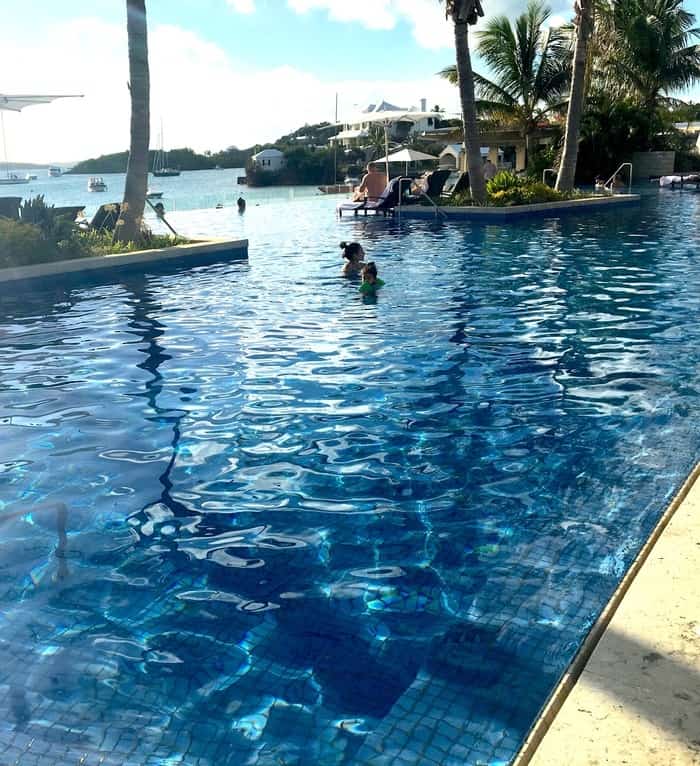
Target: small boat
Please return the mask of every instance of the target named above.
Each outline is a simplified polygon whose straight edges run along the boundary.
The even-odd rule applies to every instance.
[[[29,182],[29,178],[22,178],[13,173],[9,173],[4,177],[0,177],[0,185],[11,185],[24,184]]]
[[[48,176],[51,177],[58,177],[62,175],[62,169],[56,166],[52,166],[48,168]]]
[[[88,192],[103,192],[107,190],[107,186],[102,177],[90,177],[88,181],[87,188]]]
[[[39,177],[35,174],[33,174],[27,173],[25,177],[27,181],[37,180],[38,178]]]
[[[146,195],[147,199],[159,199],[163,196],[163,192],[161,191],[154,191],[148,190]]]

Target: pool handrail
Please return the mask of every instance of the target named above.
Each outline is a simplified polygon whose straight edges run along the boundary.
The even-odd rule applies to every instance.
[[[556,168],[546,168],[543,170],[542,177],[542,183],[544,184],[548,183],[546,181],[547,174],[552,173],[558,176],[558,172]]]
[[[631,194],[632,188],[633,170],[633,166],[632,162],[623,162],[616,170],[606,182],[603,187],[611,193],[613,193],[613,188],[612,184],[614,180],[620,171],[627,166],[629,166],[629,174],[628,193]]]
[[[435,209],[435,215],[437,219],[441,215],[445,220],[448,216],[440,207],[426,192],[421,189],[419,192],[419,196],[425,198]],[[406,178],[401,178],[399,182],[399,198],[397,208],[400,215],[403,201],[402,186],[407,182],[412,184],[412,179]]]

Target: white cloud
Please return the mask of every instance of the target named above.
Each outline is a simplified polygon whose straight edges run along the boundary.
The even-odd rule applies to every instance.
[[[335,21],[344,22],[360,22],[369,29],[394,29],[397,19],[392,0],[288,0],[289,7],[297,13],[307,13],[313,10],[327,10],[330,18]]]
[[[355,112],[357,107],[383,98],[404,106],[416,105],[422,97],[453,110],[457,107],[457,89],[429,73],[423,80],[401,79],[330,81],[291,66],[251,70],[220,47],[178,26],[154,26],[149,33],[151,80],[152,147],[156,147],[162,117],[167,147],[190,146],[197,150],[217,150],[233,144],[243,147],[272,140],[304,124],[333,119],[335,94],[339,94],[340,118]],[[129,128],[128,66],[125,29],[89,17],[52,26],[28,43],[14,45],[8,40],[0,49],[3,92],[83,93],[85,97],[27,109],[20,114],[4,113],[10,159],[44,162],[76,160],[128,148]]]
[[[453,43],[452,31],[441,6],[436,0],[287,0],[289,7],[297,13],[307,13],[314,10],[325,10],[331,20],[342,22],[358,22],[369,29],[393,30],[399,22],[406,21],[412,26],[414,39],[422,46],[431,49],[450,47]]]
[[[326,11],[331,20],[339,22],[357,22],[369,29],[392,30],[402,21],[411,26],[414,39],[421,47],[433,50],[450,49],[454,46],[453,26],[445,17],[444,5],[436,0],[287,0],[288,6],[297,13],[308,13],[312,11]],[[503,14],[512,19],[524,11],[521,0],[490,0],[485,6],[486,15],[483,19]],[[550,5],[557,14],[550,18],[549,26],[557,26],[565,23],[572,13],[572,4],[567,0],[551,0]],[[477,32],[484,25],[483,20],[472,30]],[[474,35],[470,38],[474,46]]]
[[[254,0],[227,0],[228,4],[233,8],[233,10],[241,14],[251,14],[255,12],[255,4]]]

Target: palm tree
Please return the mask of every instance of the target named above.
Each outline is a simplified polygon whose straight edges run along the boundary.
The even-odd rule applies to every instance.
[[[684,9],[682,0],[614,0],[602,8],[599,43],[603,51],[602,79],[604,88],[621,96],[630,97],[648,111],[655,114],[669,92],[684,89],[700,79],[700,47],[692,42],[700,35],[700,30],[694,26],[695,16]]]
[[[563,150],[556,185],[557,191],[569,191],[573,189],[578,151],[578,145],[581,120],[584,108],[586,76],[586,65],[588,56],[589,42],[594,27],[593,0],[575,0],[575,19],[576,35],[571,86],[568,108]]]
[[[115,229],[114,242],[140,242],[142,238],[142,222],[146,198],[148,178],[148,155],[150,135],[150,116],[149,101],[150,91],[145,0],[126,0],[129,65],[130,78],[129,85],[131,104],[130,149],[127,168],[124,196],[119,220]]]
[[[555,29],[545,27],[552,11],[540,0],[530,0],[524,13],[519,16],[512,25],[508,17],[498,16],[489,21],[485,30],[477,34],[477,52],[494,75],[494,81],[475,72],[474,78],[477,88],[477,110],[485,116],[517,126],[526,143],[526,157],[529,153],[530,137],[540,122],[553,112],[562,110],[565,103],[564,94],[570,77],[570,32],[567,28]],[[448,67],[439,74],[455,83],[455,67]]]
[[[468,30],[469,25],[474,25],[483,13],[480,0],[444,0],[445,4],[446,16],[453,20],[456,55],[455,80],[459,88],[464,132],[464,140],[466,151],[471,193],[473,200],[478,204],[486,204],[486,191],[480,150],[474,89],[474,80],[469,49]]]

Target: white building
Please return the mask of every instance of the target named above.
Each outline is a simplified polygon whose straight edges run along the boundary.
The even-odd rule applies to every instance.
[[[370,104],[366,109],[343,122],[341,132],[330,139],[331,143],[337,142],[345,148],[364,146],[372,125],[387,126],[389,132],[388,139],[394,142],[404,142],[415,134],[429,133],[435,130],[440,119],[446,119],[443,113],[426,111],[426,99],[422,99],[420,107],[401,108],[384,101],[378,104]]]
[[[268,172],[280,171],[285,164],[285,158],[284,153],[276,149],[264,149],[251,157],[256,169]]]

